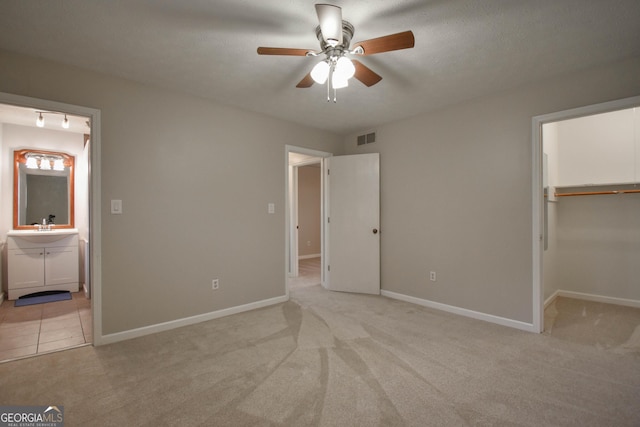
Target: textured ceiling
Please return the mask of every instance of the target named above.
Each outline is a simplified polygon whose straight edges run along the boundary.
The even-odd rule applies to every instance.
[[[294,87],[319,59],[315,58],[256,55],[257,46],[319,49],[314,31],[317,24],[314,2],[287,0],[91,0],[0,0],[0,48],[45,58],[207,98],[223,103],[342,134],[373,129],[377,124],[392,121],[552,76],[640,55],[640,0],[368,0],[332,2],[343,9],[343,18],[355,26],[354,42],[412,29],[416,37],[415,48],[364,57],[359,60],[382,76],[384,80],[369,89],[354,79],[348,88],[338,90],[338,103],[326,102],[326,88],[317,84],[307,90]]]

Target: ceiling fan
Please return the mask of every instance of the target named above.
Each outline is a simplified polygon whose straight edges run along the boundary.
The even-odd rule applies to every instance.
[[[336,102],[336,89],[348,86],[348,81],[352,76],[370,88],[383,78],[356,59],[350,59],[351,56],[363,56],[414,47],[415,41],[413,33],[409,31],[393,34],[360,42],[354,44],[354,48],[350,50],[350,43],[354,33],[354,26],[346,21],[342,20],[342,11],[340,7],[328,4],[315,4],[319,24],[315,31],[321,47],[320,51],[305,49],[266,47],[258,47],[257,53],[261,55],[317,56],[325,54],[325,58],[314,66],[312,70],[297,84],[297,88],[307,88],[312,86],[315,82],[321,84],[327,83],[327,100],[330,100],[331,88],[334,92],[334,102]]]

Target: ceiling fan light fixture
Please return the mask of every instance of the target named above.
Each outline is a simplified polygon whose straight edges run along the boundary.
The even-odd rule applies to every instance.
[[[340,79],[343,79],[347,80],[354,76],[355,72],[355,67],[351,60],[345,56],[341,56],[337,61],[335,68],[334,75],[336,74],[340,76]]]
[[[338,73],[334,72],[332,76],[332,87],[335,89],[339,89],[343,88],[348,87],[348,79]]]
[[[324,84],[329,76],[330,67],[327,61],[322,61],[314,66],[310,74],[314,81],[319,84]]]

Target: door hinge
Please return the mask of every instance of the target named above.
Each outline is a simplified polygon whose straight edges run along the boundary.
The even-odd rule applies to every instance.
[[[330,169],[327,169],[327,175],[330,175]]]
[[[328,271],[330,271],[330,265],[327,266]]]
[[[330,217],[327,217],[327,222],[330,223]]]

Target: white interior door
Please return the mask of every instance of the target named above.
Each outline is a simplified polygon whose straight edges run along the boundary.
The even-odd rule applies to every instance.
[[[380,266],[379,197],[379,153],[357,155],[337,156],[325,159],[325,173],[328,189],[326,208],[327,258],[326,285],[329,290],[373,294],[380,294]]]

